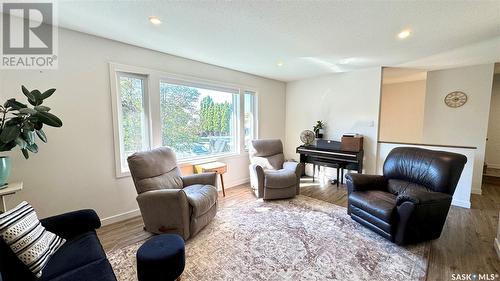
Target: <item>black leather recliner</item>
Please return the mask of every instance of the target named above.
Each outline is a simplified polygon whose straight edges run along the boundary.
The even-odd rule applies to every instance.
[[[400,147],[392,150],[386,158],[383,169],[383,175],[347,174],[348,198],[348,213],[353,219],[399,245],[415,243],[439,238],[445,222],[451,203],[453,194],[467,160],[464,155],[447,152],[408,147]]]

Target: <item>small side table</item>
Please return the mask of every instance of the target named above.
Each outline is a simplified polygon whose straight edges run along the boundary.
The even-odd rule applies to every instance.
[[[0,205],[0,213],[7,211],[6,205],[5,202],[5,196],[11,195],[16,193],[18,191],[22,190],[23,186],[23,183],[21,182],[13,182],[15,183],[10,183],[5,187],[1,189],[0,190],[0,196],[1,200]]]
[[[222,188],[224,198],[225,196],[225,191],[224,187],[223,174],[227,172],[227,165],[226,163],[218,162],[210,162],[212,163],[207,163],[194,166],[195,170],[196,173],[213,172],[214,172],[220,175],[221,186]]]

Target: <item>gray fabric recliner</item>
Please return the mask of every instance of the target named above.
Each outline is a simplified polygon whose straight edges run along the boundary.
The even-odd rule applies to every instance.
[[[153,233],[175,233],[180,235],[186,240],[195,235],[216,216],[218,195],[216,186],[216,173],[205,173],[186,176],[181,176],[180,171],[177,165],[175,153],[169,147],[161,147],[150,151],[138,152],[128,157],[127,161],[138,194],[137,200],[144,222],[146,230]]]
[[[300,193],[300,178],[302,173],[303,167],[302,163],[292,162],[285,162],[284,158],[282,141],[278,139],[264,139],[262,140],[252,140],[249,151],[250,161],[250,178],[251,186],[258,198],[269,199],[278,199],[291,198]]]

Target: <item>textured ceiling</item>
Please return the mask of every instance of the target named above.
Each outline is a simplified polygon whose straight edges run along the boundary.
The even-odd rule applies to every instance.
[[[290,81],[335,72],[341,72],[382,65],[387,66],[427,67],[452,66],[456,64],[471,64],[500,60],[500,1],[288,1],[92,1],[73,1],[58,1],[59,25],[63,27],[191,59],[283,81]],[[397,33],[406,28],[412,29],[412,34],[406,41],[396,38]],[[155,26],[148,22],[148,16],[159,16],[163,24]],[[478,46],[470,50],[469,45]]]

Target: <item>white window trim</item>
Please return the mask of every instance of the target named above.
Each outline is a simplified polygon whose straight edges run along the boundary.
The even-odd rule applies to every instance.
[[[217,155],[209,155],[201,157],[183,159],[178,161],[179,166],[187,166],[212,161],[219,161],[232,158],[245,156],[249,153],[244,148],[244,107],[243,107],[245,91],[253,92],[255,97],[254,104],[255,108],[254,137],[258,139],[259,133],[259,93],[258,89],[246,85],[223,82],[190,76],[170,73],[162,71],[112,62],[109,62],[110,88],[112,108],[113,132],[116,177],[119,178],[130,176],[130,171],[122,169],[121,160],[121,129],[119,117],[119,93],[118,73],[125,73],[133,75],[139,75],[145,77],[144,93],[145,99],[145,111],[149,124],[148,130],[149,140],[149,145],[151,149],[156,148],[161,146],[161,127],[160,120],[155,120],[154,116],[160,116],[160,95],[155,93],[160,93],[160,82],[187,84],[191,86],[231,92],[239,95],[239,102],[237,106],[237,112],[234,111],[235,117],[240,116],[234,121],[239,123],[234,133],[234,137],[239,140],[236,144],[236,151]]]
[[[241,149],[244,153],[248,153],[248,149],[245,149],[244,123],[244,97],[247,92],[251,92],[254,97],[254,121],[253,125],[254,139],[258,139],[259,132],[258,134],[259,115],[258,104],[259,103],[258,92],[248,88],[246,88],[240,96],[240,101],[242,106],[239,106],[242,108],[240,116],[240,127],[242,130],[242,139],[240,139],[240,143]]]

